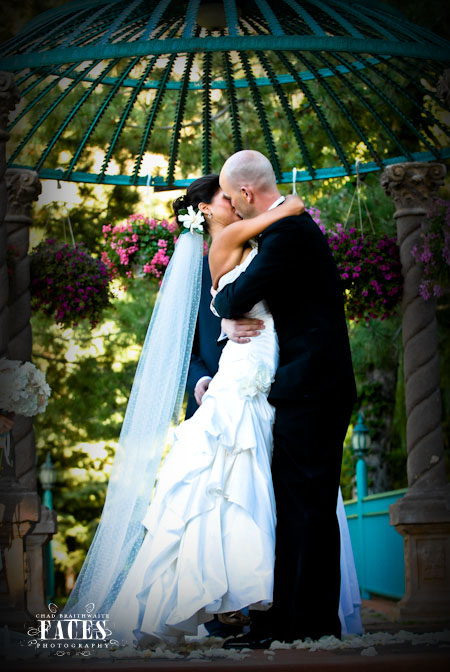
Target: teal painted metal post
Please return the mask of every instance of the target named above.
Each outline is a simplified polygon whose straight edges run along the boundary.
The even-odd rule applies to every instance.
[[[366,585],[366,558],[364,532],[363,505],[363,498],[367,497],[368,491],[368,487],[367,466],[365,460],[361,457],[358,458],[356,469],[357,503],[358,534],[360,542],[360,558],[361,562],[360,571],[360,581],[361,597],[365,599],[371,598],[365,587]]]
[[[363,421],[363,413],[359,412],[358,419],[353,431],[352,440],[352,446],[354,453],[358,459],[356,469],[357,501],[357,517],[360,565],[359,570],[359,580],[361,592],[361,597],[368,599],[370,596],[366,589],[367,583],[367,568],[365,546],[366,548],[366,540],[364,534],[364,504],[363,499],[368,495],[367,474],[367,467],[364,459],[364,455],[369,450],[371,442],[369,431]]]
[[[52,464],[50,452],[49,452],[44,463],[40,466],[38,474],[43,490],[43,505],[51,511],[53,508],[52,493],[51,491],[57,480],[57,474],[54,465]],[[52,543],[50,538],[44,548],[44,555],[46,575],[46,594],[48,601],[54,597],[55,589],[54,567],[52,551]]]
[[[52,552],[52,542],[50,539],[44,548],[46,580],[46,594],[47,600],[53,599],[55,592],[55,585],[54,564]],[[49,510],[53,510],[52,493],[50,489],[45,489],[43,495],[43,503]]]
[[[368,484],[367,467],[366,463],[364,459],[360,457],[357,462],[356,471],[356,476],[357,496],[359,501],[368,495]]]

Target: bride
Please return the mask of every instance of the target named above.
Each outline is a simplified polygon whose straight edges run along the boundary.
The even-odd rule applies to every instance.
[[[66,609],[82,611],[85,602],[92,602],[108,613],[114,638],[144,648],[162,640],[176,645],[187,635],[197,635],[199,625],[219,614],[244,609],[268,609],[272,602],[276,514],[271,474],[272,430],[275,410],[266,400],[278,363],[278,345],[273,319],[263,301],[254,306],[248,316],[263,320],[265,327],[258,337],[243,345],[229,341],[223,349],[218,370],[193,417],[177,426],[171,438],[171,449],[161,468],[150,506],[148,506],[171,418],[176,417],[185,382],[199,296],[203,231],[211,233],[210,267],[218,290],[243,273],[258,251],[249,241],[278,219],[303,212],[302,200],[292,196],[276,208],[252,219],[236,221],[236,214],[220,189],[217,175],[209,175],[192,183],[184,197],[173,204],[177,219],[187,230],[179,239],[158,297],[132,389],[100,525]],[[341,496],[337,508],[342,544],[341,561],[342,575],[340,616],[344,632],[348,631],[346,621],[353,632],[361,631],[358,609],[359,594],[344,509]]]

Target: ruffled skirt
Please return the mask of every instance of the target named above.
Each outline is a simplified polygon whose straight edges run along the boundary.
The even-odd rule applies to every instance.
[[[245,347],[239,346],[240,363],[227,355],[221,360],[222,374],[213,379],[200,407],[194,416],[177,427],[173,445],[162,466],[152,502],[143,521],[147,533],[116,601],[110,611],[111,627],[115,637],[129,644],[137,641],[141,647],[160,640],[177,643],[186,635],[196,635],[200,624],[212,619],[214,614],[232,611],[251,605],[255,608],[269,608],[272,599],[276,516],[271,473],[272,438],[274,411],[266,397],[273,373],[273,368],[252,357]]]

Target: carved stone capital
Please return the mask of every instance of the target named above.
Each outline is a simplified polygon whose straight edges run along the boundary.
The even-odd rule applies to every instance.
[[[387,166],[381,176],[381,184],[387,195],[391,196],[396,207],[395,218],[407,215],[424,215],[429,205],[431,200],[436,194],[439,187],[443,184],[446,173],[446,165],[435,162],[426,163],[418,162],[407,162]]]
[[[443,101],[444,105],[447,109],[450,109],[450,69],[446,69],[441,76],[438,81],[436,91],[438,97]]]
[[[21,97],[18,89],[15,84],[14,76],[11,72],[0,71],[0,129],[6,131],[9,113],[15,108]]]
[[[28,217],[30,212],[32,202],[36,200],[41,192],[42,186],[37,173],[34,171],[15,169],[8,169],[5,174],[8,198],[8,205],[7,216],[23,216]]]

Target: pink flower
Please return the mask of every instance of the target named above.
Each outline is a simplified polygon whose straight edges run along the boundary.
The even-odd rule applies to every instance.
[[[174,219],[167,225],[167,229],[170,233],[174,233],[177,229],[178,228],[178,224],[176,219]]]
[[[419,292],[422,297],[424,300],[428,300],[431,298],[431,294],[429,290],[429,283],[430,282],[426,281],[422,283],[421,284],[419,288]]]

